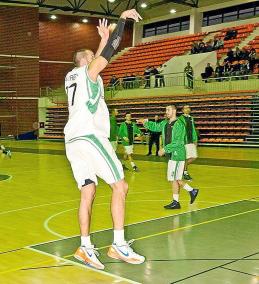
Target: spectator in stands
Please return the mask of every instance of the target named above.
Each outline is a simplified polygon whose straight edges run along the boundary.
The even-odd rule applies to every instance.
[[[192,66],[191,67],[190,62],[187,62],[187,64],[185,68],[184,67],[184,71],[186,78],[187,82],[187,86],[189,89],[193,89],[193,74],[194,74]]]
[[[129,89],[130,87],[130,74],[127,73],[123,78],[123,88],[125,89]]]
[[[150,66],[147,66],[144,72],[145,83],[145,87],[143,88],[150,88],[150,84],[151,70]]]
[[[251,73],[249,61],[247,60],[242,60],[239,62],[240,66],[240,75],[247,75]],[[246,76],[242,77],[242,79],[249,79],[247,78],[249,77]]]
[[[256,61],[257,57],[256,50],[255,48],[251,48],[248,55],[248,59],[250,64],[250,69],[253,71]]]
[[[191,53],[192,54],[198,54],[200,52],[199,47],[199,45],[197,41],[196,41],[192,44]]]
[[[230,47],[228,50],[226,59],[223,61],[227,62],[231,62],[230,63],[234,60],[234,53],[232,49]]]
[[[215,69],[215,77],[217,78],[219,78],[223,77],[224,67],[225,66],[223,66],[218,62]],[[220,81],[223,79],[219,79],[216,81]]]
[[[224,41],[218,37],[215,37],[213,44],[213,50],[217,50],[224,47]]]
[[[155,78],[155,83],[154,87],[157,88],[158,86],[159,73],[156,67],[152,66],[151,69],[151,76],[152,74]]]
[[[259,74],[259,65],[257,62],[254,66],[253,70],[253,74]],[[258,77],[259,79],[259,76]]]
[[[243,55],[241,50],[237,47],[236,48],[236,49],[234,53],[234,58],[236,61],[241,60]]]
[[[237,60],[233,62],[231,67],[232,67],[230,74],[232,76],[239,76],[240,74],[240,65],[239,60],[238,62]],[[240,78],[235,78],[238,79]]]
[[[204,52],[209,52],[213,51],[213,45],[211,41],[208,41],[205,45]]]
[[[201,76],[203,80],[207,83],[207,79],[213,76],[214,72],[214,70],[210,64],[211,63],[208,63],[205,69],[205,72],[200,74],[202,75]]]
[[[199,42],[199,48],[198,46],[199,50],[199,53],[203,53],[206,52],[206,47],[204,42],[202,41]]]
[[[164,67],[166,67],[166,65],[163,66],[161,63],[160,67],[157,68],[159,69],[157,69],[159,73],[159,87],[165,87],[164,72]]]
[[[116,87],[115,84],[116,86],[119,80],[116,76],[117,75],[112,75],[112,76],[109,83],[109,87]]]
[[[243,48],[242,47],[240,56],[241,60],[248,60],[249,58],[249,53],[247,49]]]
[[[230,62],[226,61],[225,63],[224,61],[223,70],[223,77],[226,77],[230,76],[231,70],[232,70]]]
[[[136,75],[133,73],[132,72],[130,79],[131,84],[132,88],[136,88]]]
[[[228,40],[235,39],[237,35],[237,31],[233,29],[231,29],[227,31],[225,35],[224,40]]]

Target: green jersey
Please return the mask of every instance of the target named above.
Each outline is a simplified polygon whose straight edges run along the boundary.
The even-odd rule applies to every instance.
[[[115,116],[110,116],[110,141],[117,141],[118,131],[119,130],[116,118]]]
[[[162,136],[163,146],[166,153],[171,154],[171,160],[178,161],[185,161],[186,157],[185,142],[186,131],[184,123],[179,119],[177,119],[175,123],[172,126],[172,132],[170,144],[165,144],[166,133],[167,127],[169,123],[169,121],[168,120],[164,120],[159,123],[155,123],[151,121],[145,122],[144,125],[147,129],[155,132],[159,132],[162,131]],[[166,141],[166,143],[168,143],[168,141]]]
[[[186,133],[185,144],[190,144],[197,143],[198,139],[197,131],[196,130],[194,120],[190,115],[182,115],[178,118],[184,123],[186,129]]]
[[[133,144],[133,142],[135,135],[141,135],[142,133],[136,124],[136,123],[133,122],[129,124],[125,122],[124,122],[120,124],[118,136],[122,139],[122,143],[124,146],[128,146]],[[126,137],[130,140],[127,142],[122,138],[124,137]],[[128,130],[131,129],[131,131]]]

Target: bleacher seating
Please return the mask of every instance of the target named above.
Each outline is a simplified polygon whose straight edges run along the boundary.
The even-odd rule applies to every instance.
[[[152,66],[159,66],[173,57],[185,54],[188,51],[190,51],[193,42],[198,41],[203,39],[206,33],[198,33],[200,34],[193,35],[181,36],[175,37],[143,43],[131,48],[125,53],[110,64],[107,69],[106,68],[102,75],[105,85],[109,80],[114,73],[118,78],[122,78],[126,73],[133,73],[143,75],[144,70],[147,65]]]
[[[248,92],[244,94],[237,95],[233,94],[221,94],[207,96],[203,95],[193,95],[187,98],[186,96],[153,98],[121,99],[108,101],[109,107],[115,107],[119,109],[118,123],[122,122],[126,112],[131,112],[133,120],[145,117],[153,118],[156,114],[163,118],[165,111],[165,107],[170,104],[175,104],[178,109],[178,114],[181,114],[181,109],[184,104],[189,104],[192,109],[192,114],[195,119],[197,128],[200,135],[200,143],[216,143],[244,143],[247,137],[251,134],[252,126],[252,121],[254,116],[253,101],[254,96]],[[63,138],[63,129],[67,119],[67,106],[58,106],[56,107],[49,107],[47,111],[47,118],[45,138]]]
[[[236,38],[231,40],[225,41],[224,42],[224,48],[217,51],[217,55],[218,59],[222,58],[228,51],[229,48],[233,49],[234,48],[238,45],[253,32],[256,27],[259,26],[257,23],[255,24],[249,24],[245,25],[237,26],[230,28],[223,29],[218,33],[214,36],[217,37],[218,37],[224,40],[227,30],[232,29],[238,30],[237,31],[238,33]]]

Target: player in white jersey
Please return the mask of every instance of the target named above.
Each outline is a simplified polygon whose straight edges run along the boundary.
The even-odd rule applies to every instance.
[[[132,242],[126,242],[124,236],[125,201],[128,189],[128,185],[125,181],[122,166],[115,153],[108,139],[110,134],[110,126],[109,113],[104,98],[103,82],[99,74],[107,65],[110,59],[119,45],[127,17],[137,21],[142,18],[134,9],[123,12],[116,27],[110,36],[106,20],[101,21],[98,28],[99,35],[101,36],[101,42],[96,55],[90,50],[80,50],[75,53],[74,60],[76,67],[72,71],[68,73],[65,79],[65,87],[68,98],[69,110],[69,118],[64,130],[65,135],[66,151],[67,157],[71,164],[74,176],[81,191],[81,198],[79,210],[79,222],[81,234],[81,245],[77,250],[74,256],[79,260],[92,267],[99,269],[104,269],[104,265],[97,259],[98,254],[91,242],[90,237],[90,225],[92,206],[95,196],[97,181],[97,177],[102,178],[112,189],[111,211],[113,220],[114,232],[114,241],[108,251],[108,256],[134,264],[139,264],[144,262],[145,258],[134,252],[130,246]]]

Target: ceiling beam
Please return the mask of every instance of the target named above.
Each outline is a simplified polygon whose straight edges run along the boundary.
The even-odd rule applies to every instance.
[[[44,3],[47,1],[41,0],[36,0],[36,2],[30,1],[32,2],[28,2],[16,0],[0,0],[0,3],[6,3],[15,4],[20,5],[18,4],[27,5],[32,5],[37,6],[41,8],[45,8],[53,11],[55,10],[59,10],[67,12],[78,13],[82,13],[99,16],[106,16],[112,17],[119,18],[119,15],[115,14],[113,14],[113,10],[111,14],[107,15],[107,13],[99,11],[95,11],[86,9],[76,9],[73,7],[71,6],[74,6],[72,2],[70,1],[72,5],[70,6],[63,6],[49,5]],[[80,2],[81,1],[77,2],[80,3]]]

